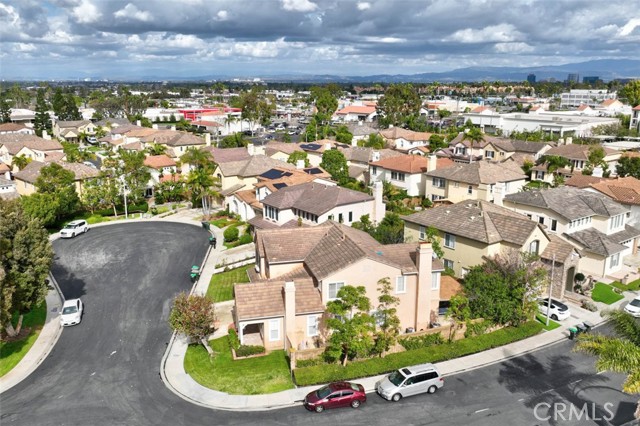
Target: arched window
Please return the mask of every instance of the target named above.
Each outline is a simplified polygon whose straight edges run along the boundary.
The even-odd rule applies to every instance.
[[[529,246],[529,253],[532,254],[538,254],[539,252],[539,248],[540,242],[539,240],[535,240],[531,242]]]

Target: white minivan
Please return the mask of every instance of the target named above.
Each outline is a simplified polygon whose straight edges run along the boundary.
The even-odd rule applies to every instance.
[[[405,397],[425,393],[434,393],[445,384],[437,369],[432,363],[427,363],[410,367],[402,368],[390,374],[383,379],[377,382],[375,387],[378,394],[388,400],[396,402]]]
[[[86,220],[76,220],[67,224],[60,232],[60,238],[72,238],[81,233],[86,233],[89,229]]]

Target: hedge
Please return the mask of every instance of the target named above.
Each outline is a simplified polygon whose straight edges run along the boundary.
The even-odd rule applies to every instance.
[[[239,233],[239,231],[237,227],[233,226],[226,229],[223,234],[225,242],[232,242],[238,239]]]
[[[139,212],[146,213],[149,208],[148,204],[146,202],[136,205],[127,205],[127,211],[129,214],[134,213],[141,213]],[[114,212],[112,208],[97,210],[93,213],[103,216],[113,216]],[[118,214],[124,214],[124,206],[117,206],[117,210]]]
[[[445,340],[440,333],[433,333],[435,334],[424,335],[415,337],[411,337],[398,339],[398,342],[407,350],[413,350],[431,346],[434,345],[443,344]]]
[[[253,355],[262,354],[265,352],[265,348],[263,346],[253,345],[240,345],[236,351],[236,356],[239,357],[245,357]]]
[[[307,386],[343,380],[350,380],[387,373],[403,367],[430,362],[435,363],[472,354],[508,344],[538,334],[543,329],[543,325],[536,321],[530,321],[518,327],[508,327],[489,333],[448,343],[397,353],[390,354],[383,358],[376,358],[348,363],[345,367],[339,364],[333,364],[296,368],[294,372],[294,378],[297,386]]]

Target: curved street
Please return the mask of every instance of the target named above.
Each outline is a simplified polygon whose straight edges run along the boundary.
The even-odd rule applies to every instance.
[[[56,256],[53,272],[66,298],[81,297],[87,307],[80,326],[66,328],[50,355],[28,378],[2,395],[0,424],[6,425],[133,425],[278,424],[415,424],[454,425],[561,424],[623,424],[631,421],[636,398],[620,393],[623,376],[595,373],[593,358],[570,352],[573,342],[567,341],[524,356],[447,378],[443,389],[434,395],[412,397],[395,404],[384,401],[375,394],[370,394],[367,403],[358,410],[344,409],[317,414],[306,412],[301,406],[265,412],[236,412],[218,411],[194,405],[173,394],[162,382],[159,370],[162,357],[172,333],[167,323],[171,300],[177,292],[191,289],[188,271],[191,265],[201,263],[208,247],[208,233],[194,226],[167,222],[146,222],[98,227],[74,239],[55,241],[54,246]],[[572,403],[581,408],[584,403],[598,403],[593,413],[600,419],[558,421],[544,408],[557,402]],[[533,414],[537,404],[541,404],[537,412],[539,419]],[[609,423],[601,419],[613,416]]]

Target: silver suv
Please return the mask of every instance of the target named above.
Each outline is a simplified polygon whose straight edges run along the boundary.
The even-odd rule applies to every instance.
[[[410,396],[423,393],[434,393],[445,384],[437,369],[434,365],[430,363],[425,364],[403,368],[395,371],[376,383],[376,390],[379,395],[388,400],[397,401],[404,397]]]

